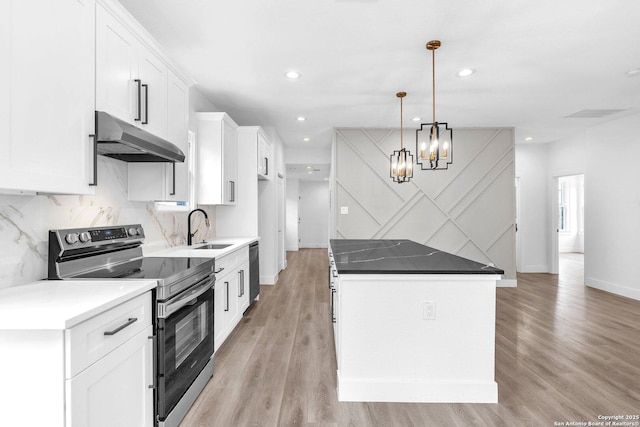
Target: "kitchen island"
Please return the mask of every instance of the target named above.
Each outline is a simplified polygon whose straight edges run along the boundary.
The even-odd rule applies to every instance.
[[[337,362],[338,400],[343,401],[409,402],[497,402],[497,384],[495,380],[495,334],[496,282],[504,272],[492,266],[479,263],[407,240],[331,240],[329,254],[329,280]]]

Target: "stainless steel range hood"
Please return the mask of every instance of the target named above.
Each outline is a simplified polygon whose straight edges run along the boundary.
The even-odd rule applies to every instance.
[[[184,162],[185,154],[175,145],[146,131],[136,127],[105,112],[96,111],[95,116],[97,154],[128,162]]]

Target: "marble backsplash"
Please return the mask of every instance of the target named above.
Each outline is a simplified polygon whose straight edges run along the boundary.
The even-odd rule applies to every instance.
[[[24,284],[45,278],[47,274],[48,252],[48,230],[90,226],[102,226],[140,223],[144,228],[146,237],[143,249],[145,254],[170,247],[186,244],[188,212],[174,212],[156,211],[154,203],[127,201],[127,164],[117,160],[99,156],[98,170],[99,176],[99,184],[94,195],[89,196],[47,195],[28,196],[0,195],[0,288]],[[197,214],[192,216],[192,228],[200,230],[194,238],[200,240],[215,237],[215,208],[211,206],[200,206],[208,213],[212,226],[207,230],[203,215]]]

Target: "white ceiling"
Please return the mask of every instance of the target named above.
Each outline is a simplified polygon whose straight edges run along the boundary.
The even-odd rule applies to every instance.
[[[405,127],[419,127],[409,118],[417,116],[431,122],[431,55],[425,48],[426,41],[440,39],[443,46],[436,52],[436,119],[453,127],[515,126],[517,143],[529,135],[537,142],[551,142],[576,133],[588,126],[640,111],[640,76],[630,77],[625,73],[640,68],[640,1],[634,0],[284,0],[120,0],[123,5],[156,37],[178,64],[197,81],[197,86],[218,108],[230,114],[241,125],[274,126],[286,146],[329,146],[333,127],[399,127],[399,103],[395,92],[407,91],[404,106]],[[582,109],[621,109],[625,111],[603,118],[564,118]],[[293,68],[303,75],[298,81],[287,80],[283,74]],[[478,72],[467,78],[457,77],[456,72],[468,66]],[[299,114],[308,118],[305,122],[295,121]],[[302,141],[305,136],[312,140],[306,144]]]

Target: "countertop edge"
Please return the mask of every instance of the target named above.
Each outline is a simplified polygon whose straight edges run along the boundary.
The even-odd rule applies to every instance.
[[[53,281],[43,280],[23,285],[7,288],[0,291],[0,330],[62,330],[69,329],[99,314],[109,310],[121,304],[157,287],[157,280],[115,281]],[[51,305],[42,304],[42,299],[50,297],[51,286],[68,287],[67,291],[57,293],[47,302]],[[73,286],[87,286],[87,293],[84,299],[73,292]],[[102,295],[90,295],[90,288],[94,285],[100,286]],[[10,306],[3,306],[2,297],[11,294]],[[109,293],[115,294],[110,297]]]
[[[191,247],[185,245],[177,246],[153,252],[144,252],[144,256],[149,257],[163,256],[172,257],[214,258],[218,257],[222,257],[260,240],[259,236],[251,237],[218,237],[201,242],[194,243]],[[220,244],[230,243],[233,245],[223,249],[196,249],[198,246],[211,243]]]

